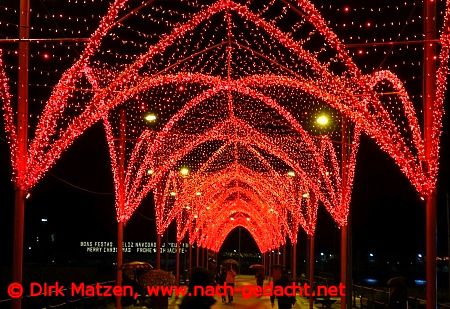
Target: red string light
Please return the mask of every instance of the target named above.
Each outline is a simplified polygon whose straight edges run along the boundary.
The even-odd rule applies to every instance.
[[[364,75],[356,62],[368,57],[351,57],[346,47],[319,12],[308,0],[298,0],[295,4],[283,6],[285,13],[294,9],[301,12],[301,18],[292,29],[308,23],[321,37],[323,46],[314,51],[305,47],[312,36],[300,40],[279,26],[283,15],[271,20],[262,14],[271,4],[263,5],[259,11],[229,0],[220,0],[209,6],[191,4],[195,12],[180,14],[177,18],[164,20],[148,14],[148,21],[162,24],[163,35],[148,34],[119,19],[119,14],[130,9],[128,0],[116,0],[111,5],[76,62],[60,78],[39,117],[33,138],[29,146],[27,170],[19,173],[16,159],[17,141],[12,100],[1,54],[0,59],[0,90],[15,182],[26,191],[32,189],[77,137],[98,121],[104,121],[112,165],[116,196],[117,219],[123,223],[129,219],[148,193],[154,191],[158,234],[162,233],[174,219],[182,225],[177,236],[179,240],[188,233],[191,240],[217,251],[229,232],[239,225],[250,230],[262,252],[277,247],[288,237],[295,243],[299,225],[310,235],[314,234],[318,203],[323,204],[337,223],[342,226],[346,225],[360,134],[367,134],[392,158],[420,195],[425,198],[435,189],[438,170],[439,142],[442,127],[443,105],[447,82],[450,40],[449,27],[450,8],[447,3],[442,31],[433,119],[431,153],[425,157],[423,135],[411,95],[406,90],[407,83],[391,70],[376,70]],[[319,136],[308,128],[307,121],[319,107],[326,107],[352,122],[350,152],[344,181],[339,153],[343,147],[332,141],[332,136]],[[127,109],[127,137],[126,166],[119,166],[116,115],[118,106]],[[138,56],[116,53],[117,65],[109,67],[100,60],[108,54],[102,42],[109,39],[130,45],[142,51]],[[162,118],[160,131],[135,122],[149,106]],[[304,93],[304,103],[311,101],[316,108],[299,110],[297,103],[282,99],[286,97],[298,97]],[[267,240],[255,217],[274,229],[273,236]],[[175,171],[181,163],[192,167],[192,174],[183,178]],[[211,41],[224,34],[224,40],[214,45],[205,45],[207,33],[213,33]],[[120,36],[121,31],[131,31],[146,44]],[[358,26],[376,28],[383,26],[372,19]],[[155,12],[170,17],[173,12],[155,7]],[[359,11],[346,5],[341,10],[348,15]],[[373,50],[358,48],[355,55],[367,55]],[[46,52],[41,55],[45,59],[54,58],[54,53]],[[148,97],[161,99],[162,103],[146,102]],[[297,177],[286,177],[288,167]],[[357,24],[345,22],[345,27],[353,29]],[[119,168],[125,168],[125,177],[119,177]],[[326,61],[322,55],[328,52],[334,53]],[[272,208],[275,215],[264,216]],[[181,106],[177,109],[170,107],[177,102]],[[223,17],[223,22],[212,21],[218,17]],[[274,119],[266,119],[269,110]],[[298,197],[299,191],[309,198]],[[182,46],[191,46],[194,53]],[[196,42],[196,30],[201,41]],[[201,106],[210,106],[202,112]],[[220,142],[218,149],[212,144]]]

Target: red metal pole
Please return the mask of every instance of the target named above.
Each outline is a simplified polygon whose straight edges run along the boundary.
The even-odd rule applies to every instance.
[[[436,244],[437,242],[436,229],[437,224],[436,219],[436,191],[434,190],[426,199],[426,305],[427,309],[432,309],[436,308],[436,283],[437,279],[436,270],[436,257],[437,253]],[[423,98],[424,102],[424,130],[425,154],[429,160],[432,149],[433,134],[432,129],[433,123],[434,101],[436,89],[436,65],[434,57],[436,56],[436,43],[426,43],[424,46]],[[436,28],[436,1],[423,1],[424,7],[423,17],[425,41],[436,39],[437,35]]]
[[[12,274],[13,278],[13,282],[22,284],[23,276],[23,256],[24,234],[24,228],[25,206],[25,191],[22,190],[16,187],[15,196],[14,224],[14,233],[13,240],[14,238],[13,251],[13,272]],[[21,309],[21,298],[13,300],[13,309]]]
[[[350,230],[348,225],[350,221],[348,219],[347,225],[341,227],[341,257],[340,261],[341,273],[341,282],[345,287],[345,295],[341,295],[341,309],[346,309],[347,305],[347,299],[351,299],[351,284],[349,274],[351,265],[349,265],[348,252],[348,239]],[[348,159],[348,145],[349,134],[346,120],[343,116],[342,121],[342,131],[341,135],[342,141],[342,163],[342,190],[344,193],[344,187],[347,181],[347,177],[348,169],[347,171]],[[351,303],[349,305],[351,308]]]
[[[125,198],[125,182],[125,163],[126,141],[126,111],[121,108],[119,117],[120,117],[119,149],[119,162],[118,166],[119,170],[119,187],[120,192],[118,197],[119,199],[119,206],[122,212],[124,208]],[[123,234],[124,226],[123,222],[118,222],[117,239],[117,272],[116,285],[121,287],[123,273],[122,269],[123,265]],[[122,307],[121,300],[121,296],[116,296],[116,308],[121,309]]]
[[[208,251],[207,251],[208,249],[207,248],[203,248],[203,267],[206,268],[207,268],[207,255]]]
[[[205,268],[205,252],[203,247],[200,248],[201,254],[201,267],[204,268]]]
[[[161,236],[157,231],[156,246],[156,269],[161,269]]]
[[[268,253],[268,272],[269,279],[270,281],[270,277],[272,276],[271,268],[272,260],[272,255],[270,250]]]
[[[296,281],[297,277],[296,278],[297,272],[297,243],[292,243],[292,274],[294,282]]]
[[[341,275],[341,284],[345,285],[345,290],[347,294],[348,289],[346,285],[347,285],[347,242],[347,226],[343,226],[342,228],[341,226],[341,257],[340,261]],[[346,309],[346,295],[341,295],[341,309]]]
[[[30,0],[21,0],[20,2],[19,55],[18,88],[17,142],[18,146],[16,156],[18,167],[17,176],[17,180],[15,184],[15,196],[13,250],[13,262],[12,277],[13,281],[22,284],[23,278],[23,258],[24,236],[25,204],[26,192],[23,183],[25,179],[27,170],[28,146],[27,140],[28,138],[28,77],[29,55],[29,47],[30,9]],[[21,308],[22,303],[20,299],[15,299],[12,304],[13,308],[17,309]]]
[[[199,262],[200,264],[200,250],[199,250],[200,248],[198,244],[196,246],[196,265],[197,269],[200,265]]]
[[[309,279],[311,288],[311,292],[314,291],[314,276],[315,256],[314,240],[314,235],[308,237],[309,241]],[[309,309],[313,309],[314,302],[314,298],[311,293],[310,297],[309,298]]]
[[[265,253],[262,253],[262,259],[261,263],[263,266],[263,272],[265,276],[266,273],[266,258]]]
[[[122,276],[123,254],[123,222],[118,222],[117,244],[117,270],[116,285],[118,286],[122,285]],[[121,301],[121,296],[117,296],[116,299],[116,308],[120,309],[122,308]]]
[[[448,262],[448,270],[449,268],[448,275],[448,294],[450,298],[450,211],[449,198],[449,194],[447,191],[446,195],[446,199],[447,215],[447,239],[448,243],[447,252],[447,256],[449,257]]]
[[[192,249],[192,245],[190,243],[189,245],[189,269],[188,267],[189,273],[189,277],[191,276],[192,272],[192,251],[193,253]]]
[[[180,242],[177,242],[176,245],[176,284],[179,285],[180,281]]]

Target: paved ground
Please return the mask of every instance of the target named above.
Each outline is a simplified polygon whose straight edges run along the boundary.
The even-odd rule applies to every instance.
[[[240,295],[235,295],[233,303],[229,304],[227,303],[223,304],[220,297],[216,297],[217,302],[211,309],[272,309],[269,297],[267,296],[259,298],[255,297],[245,299]],[[236,288],[239,288],[245,285],[254,285],[256,284],[254,276],[236,276]],[[291,308],[296,309],[309,309],[309,301],[305,298],[297,297],[297,303]],[[182,299],[169,298],[169,309],[179,309],[178,305]],[[148,307],[128,306],[123,309],[145,309]],[[339,301],[332,306],[332,309],[339,309],[340,305]],[[111,304],[105,308],[107,309],[111,309],[115,308],[114,304]],[[314,309],[320,309],[322,308],[319,304],[318,306],[314,305]],[[278,309],[278,307],[275,300],[275,305],[273,309]],[[265,281],[265,285],[269,284]]]
[[[240,295],[235,295],[233,303],[229,304],[223,304],[220,297],[216,297],[217,301],[215,305],[211,308],[216,309],[272,309],[271,305],[270,300],[268,296],[259,298],[253,298],[245,299]],[[242,287],[244,285],[256,285],[255,278],[252,276],[237,276],[236,281],[236,288]],[[297,297],[297,302],[293,308],[298,309],[300,308],[305,309],[309,309],[309,304],[308,299],[304,298]],[[171,300],[171,304],[170,308],[173,309],[178,308],[177,304],[178,304],[175,300]],[[332,309],[338,308],[340,304],[335,304]],[[318,307],[314,306],[314,308],[320,309],[322,307],[319,305]],[[278,307],[275,302],[274,309],[277,309]],[[267,284],[267,282],[264,283]]]

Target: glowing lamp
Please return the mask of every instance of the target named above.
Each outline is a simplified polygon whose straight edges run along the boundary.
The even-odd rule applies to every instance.
[[[196,196],[200,196],[201,194],[201,192],[196,192]]]
[[[180,170],[180,172],[181,176],[185,177],[189,175],[189,169],[186,167],[182,167]]]
[[[287,175],[290,177],[295,177],[295,172],[291,170],[292,171],[288,171]]]
[[[149,113],[145,115],[144,118],[147,122],[155,122],[157,118],[157,116],[156,115],[152,113]]]
[[[310,197],[309,193],[303,193],[302,196],[304,198],[309,198]]]
[[[45,60],[49,60],[51,57],[50,53],[46,52],[42,53],[42,58]]]
[[[170,196],[176,196],[176,192],[172,191],[170,192]]]
[[[147,171],[147,175],[153,175],[154,171],[153,169],[148,169]]]
[[[328,125],[330,121],[329,116],[325,114],[322,114],[318,116],[316,120],[316,123],[321,126],[326,126]]]

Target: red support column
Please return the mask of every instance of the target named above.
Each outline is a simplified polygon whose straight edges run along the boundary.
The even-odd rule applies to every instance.
[[[119,199],[120,214],[121,216],[125,205],[125,164],[126,142],[126,111],[121,108],[119,118],[120,117],[119,149],[119,162],[118,166],[119,172],[119,195],[115,198]],[[117,272],[116,285],[119,286],[122,284],[122,279],[123,273],[122,269],[123,265],[123,236],[124,222],[118,222],[117,239]],[[120,309],[122,308],[121,301],[121,296],[116,296],[116,308]]]
[[[314,272],[315,260],[314,235],[308,237],[309,243],[309,280],[311,288],[311,292],[313,291],[314,283]],[[314,301],[314,299],[312,295],[310,295],[309,300],[309,309],[313,309]]]
[[[116,285],[118,286],[122,285],[122,276],[123,270],[122,272],[123,258],[123,222],[118,222],[117,241],[117,268]],[[122,308],[121,301],[121,296],[117,296],[116,299],[116,308],[120,309]]]
[[[352,292],[352,284],[350,275],[352,270],[349,261],[351,261],[351,257],[349,257],[349,239],[351,231],[350,224],[350,212],[349,210],[347,225],[341,227],[341,257],[340,261],[341,273],[341,282],[345,287],[345,295],[341,295],[341,309],[351,308],[352,306],[351,298]],[[348,165],[349,137],[349,129],[347,123],[347,121],[343,116],[342,121],[342,132],[341,136],[342,140],[342,168],[342,190],[344,190],[344,187],[347,182]]]
[[[14,241],[13,246],[13,269],[12,278],[14,282],[22,284],[23,276],[23,257],[24,235],[24,229],[25,207],[25,191],[22,190],[16,187],[15,198],[14,223],[14,233],[13,237]],[[21,309],[21,297],[20,299],[13,300],[13,309]]]
[[[433,133],[432,130],[433,123],[434,101],[436,89],[436,63],[434,57],[437,56],[436,51],[436,43],[431,43],[431,41],[436,39],[437,35],[436,28],[436,1],[423,1],[424,9],[423,16],[423,20],[425,40],[424,52],[423,87],[424,113],[424,128],[425,154],[429,160],[432,148]],[[436,219],[436,191],[434,190],[426,199],[426,293],[426,305],[427,309],[436,309],[436,283],[437,279],[436,272],[436,244],[437,242],[436,229],[437,224]]]
[[[268,278],[269,274],[269,257],[268,252],[265,252],[265,274]]]
[[[202,268],[206,268],[206,248],[202,248]]]
[[[347,249],[348,251],[347,243],[348,245],[347,236],[347,226],[343,226],[342,228],[341,226],[341,257],[340,261],[341,275],[341,284],[345,286],[345,290],[347,294],[348,289],[347,284]],[[346,295],[341,295],[341,309],[346,309]]]
[[[193,253],[192,249],[192,246],[189,242],[189,263],[188,267],[189,277],[190,279],[192,272],[192,251]]]
[[[265,276],[266,273],[266,258],[265,253],[262,253],[262,258],[261,263],[263,266],[263,272]]]
[[[272,255],[270,250],[269,249],[268,256],[268,274],[269,280],[272,275],[271,267],[272,263]]]
[[[196,246],[196,267],[198,268],[200,265],[200,248],[198,244]]]
[[[292,243],[292,252],[291,250],[292,258],[292,271],[293,281],[295,282],[297,279],[297,243]]]
[[[156,246],[156,269],[161,269],[161,235],[157,233]]]
[[[177,241],[176,246],[176,284],[179,285],[180,281],[180,242]]]
[[[20,0],[19,40],[19,61],[18,84],[18,98],[17,133],[17,149],[16,158],[18,167],[15,188],[14,232],[12,277],[13,281],[21,284],[23,280],[23,258],[24,236],[25,204],[26,194],[23,183],[26,177],[28,150],[28,78],[29,56],[29,47],[30,9],[30,0]],[[13,308],[21,308],[21,299],[17,299],[13,301]]]

